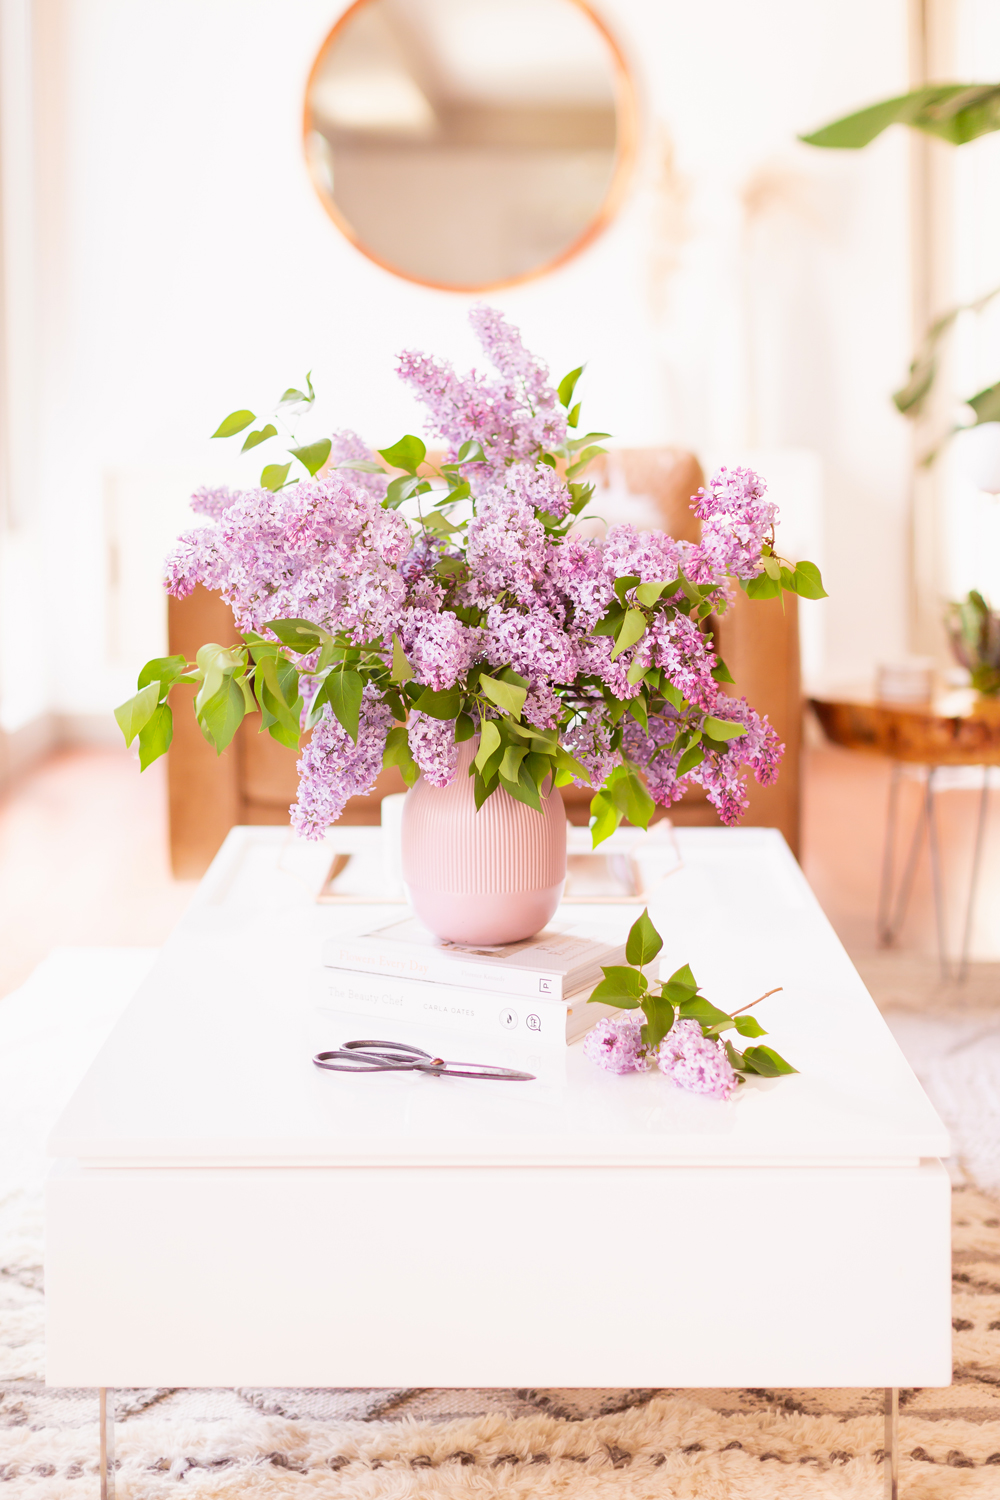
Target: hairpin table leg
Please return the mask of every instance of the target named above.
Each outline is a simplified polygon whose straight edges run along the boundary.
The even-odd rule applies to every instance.
[[[115,1490],[114,1476],[115,1472],[114,1447],[114,1401],[107,1388],[99,1388],[100,1462],[100,1500],[114,1500]]]
[[[886,1388],[884,1392],[884,1417],[885,1421],[884,1444],[884,1492],[885,1500],[898,1500],[898,1428],[899,1392],[897,1388]]]

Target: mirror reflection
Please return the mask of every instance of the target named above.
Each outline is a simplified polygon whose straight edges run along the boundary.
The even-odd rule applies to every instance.
[[[315,63],[306,93],[306,152],[316,188],[335,223],[372,259],[408,278],[452,289],[486,289],[538,274],[582,248],[610,219],[621,193],[632,145],[632,96],[617,49],[602,27],[579,0],[359,0],[330,33]]]

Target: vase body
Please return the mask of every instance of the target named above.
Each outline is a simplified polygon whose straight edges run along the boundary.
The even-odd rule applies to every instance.
[[[473,778],[468,772],[479,742],[476,738],[460,744],[457,776],[447,788],[434,788],[421,776],[405,798],[402,813],[402,873],[410,902],[421,921],[439,938],[458,943],[492,946],[530,938],[550,920],[560,901],[566,877],[566,820],[562,799],[554,786],[543,800],[541,814],[509,796],[501,787],[476,811]]]

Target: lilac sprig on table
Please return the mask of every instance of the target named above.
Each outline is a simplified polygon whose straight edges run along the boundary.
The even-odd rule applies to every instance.
[[[768,1034],[748,1011],[776,989],[728,1015],[704,998],[689,966],[684,965],[657,988],[652,988],[643,970],[659,954],[663,943],[646,909],[630,929],[626,946],[627,965],[603,967],[604,977],[588,999],[621,1008],[623,1015],[600,1020],[584,1039],[583,1050],[588,1059],[616,1074],[658,1069],[680,1087],[718,1099],[730,1099],[747,1075],[773,1077],[798,1071],[767,1045],[748,1046],[741,1052],[721,1033],[734,1029],[740,1037],[755,1038]]]
[[[427,409],[429,433],[446,451],[432,464],[424,441],[411,433],[374,452],[352,431],[306,443],[287,424],[314,409],[314,387],[287,389],[267,422],[247,407],[229,414],[213,436],[237,438],[256,467],[267,445],[284,445],[285,463],[267,463],[251,487],[199,489],[191,503],[202,524],[182,534],[166,565],[166,586],[179,599],[199,585],[218,591],[231,607],[241,642],[203,645],[192,663],[179,655],[153,659],[139,673],[136,694],[115,711],[128,744],[137,738],[142,769],[167,750],[172,736],[171,691],[194,683],[194,710],[203,735],[221,754],[247,714],[259,714],[260,729],[301,754],[293,825],[306,837],[321,838],[352,796],[368,793],[383,766],[397,765],[405,781],[447,786],[457,773],[459,744],[478,735],[472,769],[477,807],[499,789],[537,810],[551,785],[589,785],[595,846],[626,820],[645,829],[657,805],[668,808],[696,781],[727,825],[743,816],[748,774],[765,786],[775,781],[784,747],[766,718],[724,688],[734,680],[716,651],[712,625],[731,605],[733,580],[753,598],[825,595],[816,567],[786,562],[775,550],[776,509],[760,476],[745,468],[723,469],[691,499],[702,530],[698,543],[621,524],[594,538],[577,527],[595,492],[584,476],[608,434],[581,430],[580,366],[554,386],[545,367],[497,311],[478,306],[469,317],[496,374],[458,374],[444,361],[411,351],[401,355],[397,372]]]

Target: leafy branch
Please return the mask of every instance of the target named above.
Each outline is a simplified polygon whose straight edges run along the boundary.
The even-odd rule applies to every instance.
[[[622,1009],[641,1009],[646,1019],[641,1028],[641,1041],[648,1052],[656,1051],[679,1019],[697,1021],[703,1036],[719,1042],[724,1032],[734,1029],[740,1037],[755,1039],[768,1034],[747,1011],[782,988],[773,989],[732,1013],[725,1013],[704,998],[688,964],[681,967],[658,986],[651,986],[643,970],[661,952],[662,940],[645,909],[629,931],[626,946],[627,964],[603,967],[604,979],[594,989],[587,1002],[599,1002]],[[729,1063],[741,1079],[750,1074],[769,1077],[795,1073],[796,1069],[776,1052],[764,1044],[746,1047],[741,1053],[728,1038],[723,1043]]]

